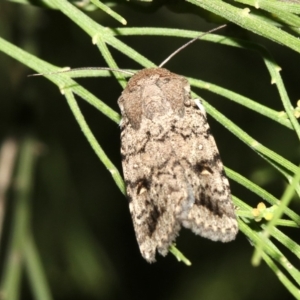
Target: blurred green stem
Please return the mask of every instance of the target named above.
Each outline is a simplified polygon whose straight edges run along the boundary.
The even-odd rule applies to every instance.
[[[26,237],[26,242],[24,246],[24,258],[26,270],[28,274],[32,290],[36,300],[51,300],[52,298],[50,291],[40,258],[40,257],[32,236],[29,231]]]
[[[10,234],[2,279],[0,284],[1,294],[1,299],[16,300],[20,299],[21,281],[21,274],[24,261],[28,263],[32,263],[33,259],[32,255],[37,255],[37,253],[29,250],[32,248],[32,241],[29,237],[30,201],[32,189],[34,170],[36,155],[36,143],[34,139],[29,136],[22,141],[20,149],[20,154],[16,174],[14,200],[15,198],[14,211],[12,216]],[[32,282],[36,289],[41,286],[40,279]],[[46,300],[51,299],[50,295],[49,297],[35,297],[39,300],[44,299]],[[38,275],[43,277],[43,273],[39,267]],[[37,256],[35,258],[37,261]]]
[[[28,204],[31,190],[31,183],[34,157],[33,152],[33,139],[26,139],[21,145],[19,161],[17,168],[15,190],[15,202],[14,204],[15,210],[12,217],[11,224],[11,229],[10,240],[8,246],[1,286],[1,294],[4,299],[15,300],[19,299],[21,276],[23,257],[22,249],[24,244],[24,237],[25,239],[28,224],[29,206]]]
[[[14,170],[16,162],[17,153],[19,148],[19,145],[16,139],[12,137],[7,137],[2,143],[0,153],[0,240],[2,239],[3,227],[4,220],[6,213],[7,192],[10,188]]]

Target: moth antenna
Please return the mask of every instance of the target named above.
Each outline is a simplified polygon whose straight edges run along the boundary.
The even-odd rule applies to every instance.
[[[82,68],[73,68],[75,69],[67,68],[67,69],[55,72],[43,73],[32,74],[28,75],[28,77],[41,76],[57,74],[70,72],[73,71],[91,70],[103,70],[114,71],[130,75],[134,75],[134,73],[132,72],[120,69],[109,68],[107,67],[86,67]]]
[[[194,42],[198,39],[199,39],[208,34],[223,28],[227,26],[226,24],[220,26],[210,30],[194,38],[188,42],[183,45],[168,56],[159,66],[160,67],[162,67],[164,65],[174,56],[189,45]]]

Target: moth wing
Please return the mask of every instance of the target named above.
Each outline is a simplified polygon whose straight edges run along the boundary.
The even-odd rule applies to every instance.
[[[194,106],[186,107],[184,118],[177,118],[176,126],[173,127],[173,147],[176,152],[176,156],[185,171],[185,175],[193,191],[193,195],[195,200],[190,210],[183,212],[180,217],[181,223],[184,227],[191,229],[194,233],[212,240],[226,242],[233,240],[237,234],[238,228],[228,180],[225,175],[222,162],[216,145],[208,124],[204,110],[200,110]]]
[[[160,125],[154,126],[151,120],[144,118],[141,123],[139,130],[134,130],[129,125],[122,127],[121,139],[126,138],[126,143],[122,143],[123,170],[127,189],[127,193],[129,200],[129,206],[140,250],[143,257],[150,262],[155,262],[156,249],[162,256],[167,254],[170,246],[177,236],[180,229],[180,221],[178,215],[184,209],[190,208],[194,201],[191,187],[187,181],[183,169],[175,155],[169,135],[170,131]],[[134,141],[128,141],[129,137],[134,137]]]

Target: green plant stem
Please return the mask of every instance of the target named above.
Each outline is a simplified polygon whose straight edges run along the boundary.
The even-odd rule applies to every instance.
[[[300,127],[299,123],[294,114],[294,108],[291,103],[285,88],[284,84],[278,70],[274,75],[275,75],[275,79],[276,85],[278,89],[283,105],[288,116],[290,120],[297,135],[299,140],[300,140]]]
[[[2,240],[3,234],[3,226],[5,217],[7,214],[7,206],[6,204],[8,200],[7,193],[10,188],[13,177],[13,173],[17,162],[17,156],[19,148],[19,145],[15,137],[8,137],[2,141],[0,152],[0,240]],[[3,242],[0,246],[0,251],[2,250]]]
[[[84,118],[76,101],[72,92],[68,88],[64,91],[68,103],[70,108],[73,113],[75,118],[88,141],[94,151],[106,168],[108,169],[117,185],[122,193],[126,194],[124,182],[119,172],[109,159],[95,138]]]
[[[43,0],[50,5],[54,6],[58,9],[75,23],[87,33],[91,37],[94,44],[97,44],[99,37],[106,43],[110,45],[127,56],[138,62],[142,65],[147,66],[155,66],[154,64],[136,51],[126,45],[117,39],[112,35],[110,30],[100,25],[87,16],[82,12],[74,6],[65,0]]]
[[[227,99],[231,100],[248,108],[283,125],[291,129],[294,127],[291,124],[290,120],[282,117],[279,112],[275,111],[248,98],[226,89],[208,82],[197,79],[187,78],[192,86],[204,89],[209,91],[227,98]]]
[[[254,7],[258,10],[263,10],[268,12],[274,15],[276,20],[280,20],[283,24],[289,25],[290,29],[295,31],[295,32],[299,34],[299,32],[300,20],[298,16],[290,12],[285,10],[277,5],[275,7],[273,4],[275,1],[266,1],[240,0],[234,0],[237,2],[253,6]]]
[[[1,295],[10,300],[18,300],[20,296],[21,272],[24,259],[24,255],[23,250],[28,229],[29,215],[29,202],[31,194],[34,165],[34,160],[35,156],[34,151],[34,141],[31,137],[23,141],[21,145],[19,162],[17,168],[15,198],[16,200],[15,209],[11,223],[12,224],[9,244],[8,246],[3,275],[0,286],[1,286]]]
[[[61,89],[68,87],[72,87],[74,92],[100,111],[105,115],[118,124],[120,121],[120,115],[113,110],[103,102],[88,91],[79,85],[73,80],[68,77],[65,73],[58,73],[52,75],[48,73],[55,73],[62,70],[61,69],[46,62],[30,54],[10,43],[6,41],[0,37],[0,50],[27,66],[31,68],[37,72],[42,74]]]
[[[173,245],[172,244],[169,250],[176,258],[179,262],[181,261],[188,266],[190,266],[193,264]]]
[[[113,58],[113,57],[110,52],[102,38],[98,37],[97,42],[98,49],[99,49],[102,55],[110,68],[115,69],[119,69],[118,66]],[[114,75],[118,81],[121,85],[123,89],[124,89],[127,84],[122,73],[118,72],[113,72]]]
[[[127,21],[121,16],[100,1],[98,0],[91,0],[91,1],[94,5],[102,10],[115,19],[124,25],[128,24],[127,23]]]
[[[300,178],[300,168],[297,174],[296,174],[291,183],[287,188],[285,192],[277,209],[275,210],[274,215],[272,219],[265,228],[264,232],[262,233],[261,238],[257,243],[256,249],[253,256],[252,261],[254,265],[259,265],[262,252],[263,252],[263,248],[266,243],[264,242],[269,238],[272,229],[277,220],[279,220],[284,212],[285,208],[287,207],[293,196],[295,192],[295,187],[299,184]]]
[[[254,139],[230,120],[223,115],[219,112],[211,105],[207,102],[203,100],[203,105],[208,113],[226,128],[230,131],[235,135],[247,145],[264,158],[270,159],[278,164],[284,168],[295,174],[299,168],[273,151],[264,146],[256,140]],[[196,98],[200,98],[199,96],[193,93]]]
[[[268,228],[267,229],[268,225],[262,224],[261,226],[265,231],[268,230],[269,234],[288,249],[297,256],[298,259],[300,259],[300,246],[294,241],[282,232],[275,227],[275,226]],[[264,232],[261,234],[264,235]],[[260,252],[263,253],[263,252],[264,251]]]
[[[300,282],[300,275],[299,271],[295,268],[275,245],[269,240],[265,240],[263,251],[268,255],[271,257],[281,265],[294,279],[297,283],[299,286]],[[259,242],[261,238],[259,234],[253,230],[246,224],[241,220],[238,220],[239,228],[254,244],[255,245]]]
[[[297,287],[287,278],[273,261],[266,253],[263,253],[262,256],[264,260],[267,264],[274,272],[278,278],[279,280],[287,289],[296,299],[300,299],[299,291]]]
[[[255,5],[256,2],[258,6],[262,8],[271,7],[275,9],[279,10],[296,14],[300,14],[300,7],[299,3],[295,2],[276,1],[264,0],[259,0],[259,2],[256,0],[234,0],[237,2],[256,6]]]
[[[26,270],[28,274],[30,283],[34,296],[36,300],[52,300],[50,289],[47,282],[46,276],[45,276],[42,264],[40,260],[39,254],[33,239],[32,235],[28,232],[26,238],[26,242],[24,246],[24,259]]]
[[[238,183],[246,188],[259,196],[260,198],[265,200],[272,205],[280,205],[280,200],[275,197],[271,194],[246,178],[243,176],[234,171],[227,167],[225,167],[226,175],[231,179]],[[291,218],[294,222],[300,226],[300,216],[287,207],[285,207],[284,213]],[[244,207],[247,209],[248,207],[249,206]]]
[[[186,0],[188,2],[211,12],[226,19],[231,22],[235,23],[241,27],[251,31],[268,39],[291,48],[300,54],[300,40],[285,32],[265,21],[252,14],[249,8],[240,9],[232,5],[222,1],[218,0]]]

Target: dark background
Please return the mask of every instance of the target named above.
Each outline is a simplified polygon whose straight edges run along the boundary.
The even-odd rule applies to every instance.
[[[165,258],[158,256],[158,262],[150,265],[143,260],[139,252],[126,200],[87,142],[59,90],[43,77],[26,78],[33,72],[0,52],[0,138],[3,142],[9,136],[25,137],[31,134],[43,147],[35,167],[34,176],[34,191],[32,199],[32,229],[54,299],[203,299],[207,300],[288,299],[293,299],[265,263],[255,268],[249,263],[254,249],[242,233],[238,234],[237,240],[228,244],[215,243],[196,236],[187,230],[182,230],[176,246],[193,262],[191,268],[177,262],[171,253]],[[55,65],[76,67],[105,66],[103,59],[89,37],[69,19],[57,11],[6,2],[0,4],[0,35],[20,47]],[[178,74],[202,79],[233,90],[279,111],[283,110],[280,99],[261,58],[256,53],[201,41],[198,41],[172,59],[165,67]],[[243,107],[204,91],[196,91],[204,98],[257,140],[294,163],[299,164],[299,143],[293,131]],[[286,186],[284,179],[261,158],[209,116],[211,127],[225,165],[238,172],[280,198]],[[127,21],[129,26],[145,26],[177,28],[205,31],[219,25],[209,22],[209,14],[180,13],[172,8],[127,3],[114,7]],[[269,49],[282,69],[281,73],[291,100],[294,105],[299,98],[299,55],[290,50],[247,32],[230,24],[221,34],[245,38],[262,44]],[[118,126],[85,102],[77,99],[86,119],[97,139],[114,164],[121,170],[119,149],[120,143]],[[119,38],[157,64],[184,43],[184,39],[165,37],[136,36]],[[122,90],[119,84],[112,78],[80,79],[82,84],[118,112],[117,100]],[[232,192],[253,207],[262,200],[231,181]],[[100,11],[95,11],[88,14],[104,26],[111,27],[122,27],[117,22]],[[140,68],[136,64],[112,48],[112,52],[120,68]],[[25,275],[23,285],[22,299],[32,299],[29,285]],[[288,231],[293,238],[299,241],[299,235],[296,229]],[[9,233],[9,221],[6,229]]]

